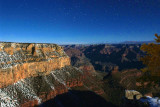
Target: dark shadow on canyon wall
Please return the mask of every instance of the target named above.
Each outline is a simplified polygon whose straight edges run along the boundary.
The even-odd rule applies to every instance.
[[[138,57],[137,59],[137,54],[143,55],[141,54],[143,54],[140,50],[140,49],[136,47],[136,46],[135,44],[133,49],[128,48],[130,47],[130,45],[125,45],[121,44],[117,45],[112,45],[117,47],[114,49],[118,51],[114,51],[110,53],[112,54],[102,54],[101,51],[103,52],[103,49],[105,49],[105,45],[99,45],[95,46],[97,45],[89,46],[84,52],[85,56],[89,59],[93,66],[94,66],[95,70],[101,71],[105,71],[101,68],[104,68],[104,64],[106,67],[106,71],[104,72],[109,72],[108,69],[108,67],[115,65],[119,67],[119,70],[130,69],[136,68],[139,69],[143,68],[144,66],[141,61],[139,61]],[[127,50],[128,52],[125,57],[126,58],[122,57],[123,55]],[[122,61],[123,60],[125,61]],[[113,65],[110,65],[111,64]]]
[[[58,95],[54,98],[45,102],[44,103],[39,106],[41,107],[117,107],[111,103],[108,102],[102,97],[93,92],[89,91],[84,91],[70,90],[69,92],[59,95]]]

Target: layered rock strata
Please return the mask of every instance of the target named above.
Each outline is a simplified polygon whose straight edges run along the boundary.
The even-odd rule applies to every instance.
[[[9,106],[16,107],[30,107],[41,104],[42,103],[54,97],[59,94],[61,94],[67,92],[70,88],[83,85],[83,79],[85,78],[82,72],[77,69],[70,66],[70,58],[64,53],[63,48],[55,44],[45,44],[23,43],[0,43],[0,106],[3,107]]]
[[[63,50],[63,48],[55,44],[46,44],[24,43],[0,43],[0,107],[29,107],[38,106],[47,101],[54,98],[58,95],[70,92],[69,90],[79,89],[84,90],[90,90],[94,91],[97,95],[104,95],[103,89],[101,88],[102,84],[99,79],[97,80],[95,72],[88,72],[94,70],[92,66],[85,66],[79,69],[74,67],[70,66],[70,59]],[[84,72],[80,71],[83,70]]]
[[[1,88],[0,91],[0,106],[3,107],[26,107],[30,107],[37,106],[46,101],[51,99],[60,94],[62,94],[69,91],[70,88],[78,86],[83,86],[83,81],[85,77],[83,74],[84,73],[80,71],[75,68],[68,66],[69,67],[65,67],[59,70],[51,71],[49,75],[43,75],[35,77],[31,77],[24,79],[22,79],[15,83],[4,88]]]
[[[1,76],[0,83],[0,88],[2,88],[17,82],[19,80],[24,79],[30,77],[35,77],[40,75],[43,74],[47,75],[48,74],[53,70],[62,68],[62,67],[70,65],[70,61],[69,57],[68,57],[60,46],[53,44],[41,44],[13,43],[0,43],[0,78]]]

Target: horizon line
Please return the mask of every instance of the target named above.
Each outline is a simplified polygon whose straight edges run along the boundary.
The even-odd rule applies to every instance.
[[[115,42],[104,42],[90,43],[51,43],[47,42],[49,43],[45,42],[19,42],[5,41],[0,41],[0,43],[27,43],[30,44],[28,43],[41,44],[51,44],[64,45],[96,45],[100,44],[98,45],[103,44],[137,44],[150,43],[155,43],[155,41],[154,40],[151,40],[147,41],[129,41]]]

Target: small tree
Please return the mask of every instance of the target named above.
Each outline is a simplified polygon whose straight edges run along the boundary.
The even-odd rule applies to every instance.
[[[157,44],[153,43],[148,44],[144,44],[141,46],[141,50],[145,52],[146,52],[146,55],[141,58],[141,60],[143,61],[143,65],[144,63],[147,67],[141,70],[145,72],[147,71],[150,72],[151,76],[160,76],[160,43],[159,45],[160,41],[160,34],[158,37],[158,34],[155,34],[156,38],[155,40]]]

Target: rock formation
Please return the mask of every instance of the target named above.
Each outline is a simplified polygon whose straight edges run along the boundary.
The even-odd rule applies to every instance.
[[[0,106],[3,107],[10,106],[15,107],[19,106],[24,107],[30,107],[41,104],[42,103],[53,98],[57,95],[67,92],[70,88],[78,86],[83,86],[83,81],[85,77],[82,71],[81,71],[76,68],[70,66],[70,58],[64,53],[63,48],[55,44],[46,44],[24,43],[0,43]]]
[[[138,70],[133,68],[137,66],[140,53],[138,53],[138,45],[133,46],[127,45],[128,46],[120,45],[112,45],[114,46],[106,45],[77,46],[65,46],[66,54],[63,50],[63,48],[55,44],[19,43],[0,43],[0,107],[26,107],[41,106],[45,105],[47,101],[52,101],[51,99],[55,99],[53,101],[57,101],[57,97],[66,102],[65,98],[71,98],[70,101],[74,101],[75,104],[79,104],[81,101],[85,105],[86,99],[85,94],[81,96],[81,92],[92,91],[96,96],[100,96],[108,102],[107,105],[118,106],[122,105],[122,96],[124,96],[125,90],[135,90],[140,83],[136,82],[136,79],[140,77],[143,74]],[[91,99],[90,92],[87,97],[90,98],[88,104],[95,101],[95,98]],[[128,64],[132,64],[131,68],[123,70]],[[79,103],[77,99],[82,99]],[[103,73],[96,71],[104,71]],[[130,94],[125,94],[128,95],[130,99]],[[63,98],[59,96],[66,96]],[[61,101],[59,101],[55,103],[57,104]],[[84,97],[85,101],[82,101],[83,99]],[[68,55],[71,57],[69,59]],[[121,72],[118,71],[121,70]]]
[[[70,58],[71,56],[71,62],[72,66],[78,67],[78,68],[82,69],[86,66],[92,69],[88,70],[89,71],[93,71],[93,72],[97,71],[104,72],[111,72],[116,66],[119,67],[119,70],[133,69],[138,68],[138,69],[143,68],[143,65],[141,61],[139,61],[140,56],[144,54],[141,50],[140,52],[140,46],[142,45],[136,44],[101,44],[97,45],[67,45],[63,46],[65,51]]]
[[[133,99],[137,100],[141,98],[142,96],[142,94],[137,91],[133,90],[125,90],[125,97],[128,99],[134,100]]]
[[[54,44],[31,44],[13,43],[1,43],[0,46],[1,49],[0,54],[0,78],[1,76],[0,83],[0,88],[2,88],[17,82],[19,80],[24,79],[30,77],[34,77],[38,76],[42,74],[48,75],[50,72],[56,69],[59,69],[65,66],[70,65],[70,61],[69,57],[65,54],[61,47]]]

